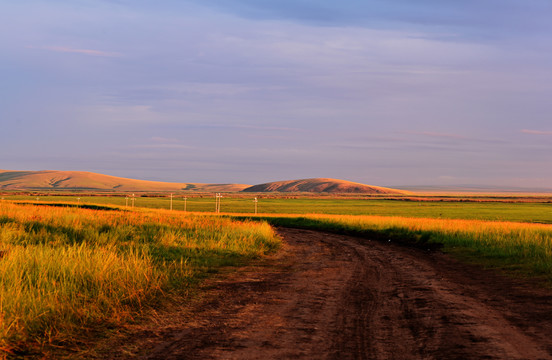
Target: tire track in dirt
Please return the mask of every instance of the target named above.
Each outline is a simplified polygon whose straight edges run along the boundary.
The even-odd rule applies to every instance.
[[[284,249],[270,259],[225,277],[210,280],[205,288],[206,294],[202,300],[160,317],[151,329],[142,329],[131,347],[134,351],[112,351],[107,358],[178,359],[552,359],[552,292],[524,281],[513,280],[479,268],[459,263],[442,254],[408,248],[351,237],[297,229],[277,229],[285,241]]]
[[[358,346],[358,341],[352,343],[346,334],[336,341],[340,356],[355,347],[359,349],[352,357],[360,359],[424,359],[428,358],[447,359],[483,358],[488,359],[551,359],[550,342],[547,338],[532,337],[506,318],[513,311],[504,306],[488,306],[480,299],[465,295],[465,286],[470,287],[468,278],[459,283],[450,281],[447,274],[452,270],[439,265],[451,264],[444,256],[424,254],[418,250],[400,248],[374,243],[362,245],[353,240],[330,239],[329,241],[354,248],[361,260],[360,270],[354,273],[353,280],[345,291],[346,299],[341,316],[346,319],[355,319],[355,314],[364,314],[366,308],[370,314],[367,323],[363,325],[372,340],[369,346]],[[362,288],[372,296],[363,295],[364,303],[355,296]],[[550,330],[550,317],[544,319],[543,331]],[[457,263],[452,271],[459,272],[463,266]],[[479,292],[487,298],[486,290]],[[363,329],[353,328],[355,333]],[[509,286],[502,291],[511,291]],[[499,279],[507,283],[508,279]],[[484,272],[479,276],[489,275]]]

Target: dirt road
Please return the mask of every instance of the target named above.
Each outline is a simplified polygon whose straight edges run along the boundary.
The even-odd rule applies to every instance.
[[[118,357],[153,359],[552,359],[552,292],[524,282],[509,279],[475,267],[461,264],[440,253],[428,252],[344,236],[294,229],[278,229],[286,244],[283,250],[272,260],[249,267],[244,271],[209,283],[206,298],[160,319],[153,329],[143,331],[134,354]]]

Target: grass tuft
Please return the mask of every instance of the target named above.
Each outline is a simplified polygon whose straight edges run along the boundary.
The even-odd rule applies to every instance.
[[[118,326],[133,319],[165,296],[174,293],[186,292],[192,284],[221,267],[238,265],[277,249],[280,243],[269,224],[157,210],[117,211],[61,207],[39,207],[0,203],[0,354],[24,356],[39,354],[44,346],[71,344],[73,338],[93,329],[105,329]]]

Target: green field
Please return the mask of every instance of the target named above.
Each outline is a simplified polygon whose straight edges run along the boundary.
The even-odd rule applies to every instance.
[[[368,199],[312,198],[264,198],[260,197],[257,204],[259,213],[272,214],[324,214],[347,215],[371,215],[430,218],[466,219],[481,220],[527,222],[552,224],[552,203],[524,202],[502,202],[424,201],[389,200]],[[83,196],[78,201],[76,196],[40,196],[38,202],[50,202],[90,204],[112,204],[120,206],[131,206],[132,202],[131,198],[100,196]],[[188,197],[186,201],[181,197],[175,197],[173,201],[173,210],[186,210],[192,212],[213,212],[215,208],[215,197]],[[252,197],[223,197],[221,201],[221,213],[239,213],[250,214],[254,213],[254,202]],[[168,197],[135,197],[135,207],[169,209],[170,201]],[[5,199],[14,200],[37,201],[37,196],[4,196]]]

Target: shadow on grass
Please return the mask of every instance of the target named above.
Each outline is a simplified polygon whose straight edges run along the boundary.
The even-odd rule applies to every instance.
[[[406,246],[418,248],[425,250],[438,250],[443,248],[443,243],[436,241],[432,238],[433,233],[428,231],[413,231],[403,228],[395,227],[384,229],[359,229],[351,227],[345,224],[330,222],[302,217],[238,217],[234,216],[231,218],[239,220],[265,221],[271,225],[276,226],[322,231],[338,234],[353,236],[361,238],[383,242],[391,242]]]
[[[494,246],[484,245],[467,235],[463,242],[458,243],[458,239],[449,239],[447,234],[436,231],[413,231],[405,228],[393,227],[381,229],[361,229],[351,226],[334,222],[302,217],[263,217],[259,218],[249,217],[232,217],[236,219],[263,221],[275,226],[322,231],[338,234],[347,235],[383,242],[390,242],[404,246],[417,248],[427,251],[441,250],[464,262],[499,270],[514,277],[531,278],[540,281],[547,287],[552,287],[552,269],[550,261],[545,255],[540,253],[535,255],[527,254],[527,248],[524,247],[518,251],[510,247],[505,248],[498,243]]]
[[[106,206],[102,205],[84,204],[59,203],[36,203],[22,202],[18,202],[15,204],[22,205],[42,206],[51,207],[76,208],[95,210],[110,211],[126,211],[126,210],[114,207]]]

